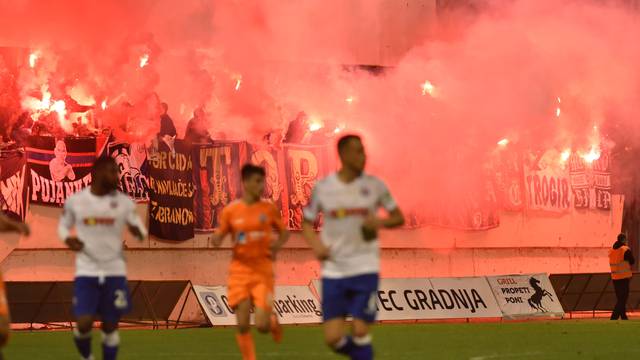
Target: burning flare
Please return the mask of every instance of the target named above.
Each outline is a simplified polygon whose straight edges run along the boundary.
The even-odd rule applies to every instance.
[[[592,146],[589,152],[580,156],[584,159],[584,161],[590,164],[599,159],[601,155],[600,151],[596,146]]]
[[[309,131],[314,132],[319,130],[323,128],[324,124],[320,120],[316,119],[314,119],[309,122]]]
[[[65,102],[62,100],[52,100],[52,96],[48,89],[48,85],[44,84],[41,88],[42,98],[38,99],[33,97],[29,97],[23,100],[22,105],[32,112],[31,118],[37,121],[41,115],[46,115],[52,112],[56,112],[58,116],[58,120],[60,124],[65,130],[70,126],[66,119],[67,111]]]
[[[423,96],[429,94],[430,96],[434,96],[435,91],[435,87],[434,86],[431,82],[427,80],[421,85],[422,93]]]
[[[36,52],[29,54],[29,64],[30,68],[34,68],[35,66],[39,56],[38,55]]]
[[[144,54],[140,57],[140,61],[139,64],[140,68],[144,68],[147,64],[148,65],[149,60],[149,56],[148,54]]]
[[[236,80],[235,91],[239,91],[239,90],[241,86],[242,81],[242,77],[238,77]]]
[[[506,138],[502,138],[504,139],[499,140],[497,144],[502,147],[504,147],[508,145],[509,144],[509,140]]]
[[[106,110],[107,106],[107,101],[106,99],[101,102],[101,106],[102,110]]]

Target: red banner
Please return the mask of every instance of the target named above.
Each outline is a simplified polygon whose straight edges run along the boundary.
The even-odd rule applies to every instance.
[[[254,164],[265,168],[266,174],[266,180],[264,198],[272,201],[280,210],[284,218],[289,212],[289,207],[284,153],[281,148],[276,148],[268,146],[249,145],[250,162]]]
[[[287,183],[288,215],[288,228],[297,230],[302,228],[303,214],[303,209],[308,205],[312,190],[316,182],[322,178],[328,175],[331,170],[329,166],[328,150],[326,146],[321,146],[299,145],[287,144],[284,148],[285,167]]]
[[[196,189],[195,198],[196,231],[211,231],[217,226],[219,217],[223,208],[241,194],[240,167],[247,161],[247,142],[218,142],[214,144],[200,145],[193,148],[194,168],[193,177]]]
[[[520,152],[516,150],[506,149],[499,153],[493,164],[494,184],[496,195],[500,208],[507,211],[520,211],[524,209],[525,201],[524,170]]]

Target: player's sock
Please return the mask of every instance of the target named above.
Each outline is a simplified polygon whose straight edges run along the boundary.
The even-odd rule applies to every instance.
[[[272,313],[270,319],[270,328],[273,340],[277,343],[279,343],[282,341],[283,333],[283,329],[277,318],[277,315],[274,313]]]
[[[371,335],[366,335],[362,337],[354,337],[353,341],[355,346],[351,353],[351,360],[373,360],[373,350],[371,342]]]
[[[120,340],[119,334],[117,330],[107,334],[102,331],[102,337],[103,341],[102,345],[103,349],[103,360],[115,360],[117,356]]]
[[[74,341],[77,348],[83,359],[91,359],[91,331],[83,334],[75,327],[73,331],[74,335]]]
[[[245,333],[236,333],[236,339],[241,353],[244,360],[256,360],[255,349],[254,343],[251,332]]]
[[[355,347],[355,345],[351,336],[344,336],[338,343],[334,345],[334,351],[341,354],[345,355],[350,356],[352,352]]]

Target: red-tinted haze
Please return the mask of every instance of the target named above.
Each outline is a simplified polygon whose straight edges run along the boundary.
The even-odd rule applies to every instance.
[[[440,196],[448,196],[459,188],[476,188],[484,160],[497,149],[500,140],[538,148],[572,149],[587,152],[611,126],[623,126],[631,135],[638,132],[637,110],[640,98],[640,55],[638,14],[615,2],[541,0],[487,2],[482,13],[470,17],[447,13],[436,26],[434,0],[405,1],[410,12],[391,0],[213,1],[140,0],[136,1],[16,1],[0,3],[2,22],[0,45],[28,47],[40,54],[32,70],[26,58],[19,80],[23,97],[47,84],[53,95],[72,92],[78,102],[108,102],[104,117],[114,125],[122,118],[118,102],[128,100],[144,120],[135,139],[156,133],[157,102],[152,93],[168,103],[181,135],[194,107],[205,105],[212,133],[222,132],[230,139],[260,140],[267,131],[284,129],[300,110],[331,128],[339,126],[364,134],[371,158],[370,169],[385,178],[406,208],[427,209]],[[364,71],[345,72],[341,64],[393,65],[380,77]],[[148,63],[140,68],[141,57],[147,55]]]

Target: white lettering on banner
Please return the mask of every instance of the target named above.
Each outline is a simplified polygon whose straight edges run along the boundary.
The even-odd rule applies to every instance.
[[[304,286],[276,286],[273,306],[273,310],[279,315],[279,319],[282,324],[291,324],[320,323],[322,314],[319,301],[312,294],[308,287]],[[227,296],[227,290],[226,286],[206,286],[194,285],[193,288],[197,296],[198,301],[206,315],[210,323],[215,326],[220,325],[235,325],[236,321],[234,311],[230,308]]]
[[[73,194],[90,185],[91,181],[91,174],[88,174],[81,179],[74,181],[63,181],[65,182],[55,181],[38,175],[38,173],[31,169],[31,183],[32,187],[31,192],[31,200],[34,202],[50,203],[60,205],[64,204],[65,200]]]
[[[559,175],[553,174],[548,174],[541,172],[531,172],[526,174],[527,195],[528,205],[531,209],[558,212],[568,211],[571,206],[571,194],[568,175],[563,174]]]
[[[504,317],[509,318],[531,316],[563,316],[564,312],[557,296],[546,274],[527,274],[523,275],[491,276],[487,278],[494,294],[497,302],[501,309]]]
[[[26,166],[23,166],[20,171],[16,173],[12,176],[0,182],[0,191],[5,201],[8,208],[6,209],[17,214],[22,217],[24,217],[26,211],[24,202],[23,200],[24,182]]]

